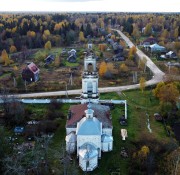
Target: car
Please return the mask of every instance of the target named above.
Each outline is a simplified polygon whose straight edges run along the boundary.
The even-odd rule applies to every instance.
[[[162,116],[158,113],[154,113],[155,120],[158,121],[162,121],[163,120]]]

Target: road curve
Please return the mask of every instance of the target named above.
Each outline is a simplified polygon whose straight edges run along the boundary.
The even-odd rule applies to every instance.
[[[160,70],[152,61],[151,59],[140,50],[137,47],[137,52],[136,52],[140,59],[146,58],[147,61],[146,66],[151,70],[153,74],[153,78],[151,80],[147,81],[146,82],[146,86],[157,84],[158,82],[163,81],[163,76],[164,78],[165,73]],[[68,90],[67,92],[65,91],[45,92],[37,93],[19,94],[14,95],[15,97],[20,98],[25,98],[42,97],[58,96],[67,95],[75,95],[79,96],[82,92],[81,88],[76,90]],[[135,89],[139,88],[139,84],[134,84],[132,85],[121,86],[115,87],[109,87],[99,88],[99,91],[100,93],[113,92],[121,91],[131,89]],[[125,41],[130,48],[134,46],[135,46],[130,40],[127,36],[124,35],[121,31],[116,29],[112,29],[113,31],[117,31],[117,32]]]

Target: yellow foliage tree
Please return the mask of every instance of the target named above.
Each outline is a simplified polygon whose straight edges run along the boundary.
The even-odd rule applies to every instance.
[[[139,39],[140,37],[140,33],[137,25],[134,25],[132,34],[135,39]]]
[[[81,31],[80,30],[79,37],[79,41],[84,42],[85,40],[84,33]]]
[[[140,83],[140,88],[143,93],[144,90],[146,85],[146,81],[144,77],[141,77],[140,80],[139,85]]]
[[[104,76],[105,72],[106,74],[107,68],[107,64],[105,62],[101,62],[99,69],[99,74],[101,77]]]
[[[150,36],[152,33],[152,23],[148,23],[145,28],[145,32],[144,30],[145,35]]]
[[[46,48],[44,49],[51,50],[51,43],[52,42],[48,41],[46,42],[44,47]]]
[[[179,28],[177,27],[174,31],[174,36],[176,40],[178,37],[179,32],[178,31]]]
[[[120,44],[122,47],[126,47],[126,44],[124,40],[120,40]]]
[[[158,98],[159,96],[159,92],[162,86],[165,86],[165,83],[163,82],[159,82],[156,86],[156,88],[152,90],[154,96]]]
[[[113,63],[107,63],[107,70],[114,74],[116,73],[116,71],[114,67]]]
[[[98,46],[99,50],[103,52],[103,50],[104,52],[107,47],[107,45],[105,44],[99,44]]]
[[[7,66],[12,63],[13,63],[13,61],[9,59],[9,57],[5,49],[2,51],[1,58],[2,58],[2,62],[3,62],[5,66]]]
[[[44,30],[43,36],[43,40],[47,40],[50,35],[50,31],[48,30]]]
[[[28,31],[27,34],[28,37],[34,38],[36,35],[37,34],[33,31]]]
[[[167,84],[163,86],[160,88],[158,96],[161,102],[164,103],[170,102],[172,104],[176,104],[177,100],[178,102],[179,96],[179,92],[176,85],[174,83],[171,83]]]
[[[13,68],[14,71],[17,71],[18,69],[17,65],[16,67],[15,65]]]
[[[149,153],[150,152],[149,147],[144,145],[144,146],[141,147],[140,151],[138,151],[138,156],[139,158],[144,160],[145,159],[146,159]]]
[[[129,51],[128,55],[128,59],[132,60],[134,58],[134,54],[135,55],[137,50],[135,46],[134,46],[130,48]]]
[[[116,39],[115,35],[111,35],[111,39],[115,40]]]
[[[127,66],[123,63],[124,64],[122,64],[119,66],[120,70],[120,72],[128,72],[129,70]]]
[[[17,51],[17,50],[15,46],[13,44],[10,48],[10,53],[18,52]]]

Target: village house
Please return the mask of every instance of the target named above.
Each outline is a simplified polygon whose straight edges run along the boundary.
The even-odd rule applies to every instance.
[[[51,64],[55,59],[54,55],[49,55],[45,60],[45,65]]]
[[[73,49],[69,51],[68,52],[68,56],[67,61],[73,63],[77,62],[76,61],[77,55],[76,56],[76,51],[77,50]]]
[[[173,59],[177,59],[177,56],[175,52],[171,51],[167,52],[169,53],[166,53],[166,57],[169,58]]]
[[[166,48],[157,44],[154,44],[149,46],[151,52],[165,52],[166,50]]]
[[[31,82],[35,82],[39,80],[39,73],[40,71],[38,67],[32,62],[33,63],[29,63],[22,71],[22,77],[24,81]]]

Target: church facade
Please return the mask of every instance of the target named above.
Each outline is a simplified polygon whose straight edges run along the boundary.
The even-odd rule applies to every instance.
[[[79,160],[79,165],[83,171],[93,171],[98,165],[98,161],[101,157],[101,152],[108,152],[113,150],[112,123],[111,118],[110,107],[102,105],[98,103],[99,98],[98,85],[98,80],[99,76],[96,67],[96,59],[92,52],[88,52],[84,59],[84,71],[82,77],[82,104],[74,105],[70,107],[67,118],[66,129],[66,151],[70,153],[76,153]]]

